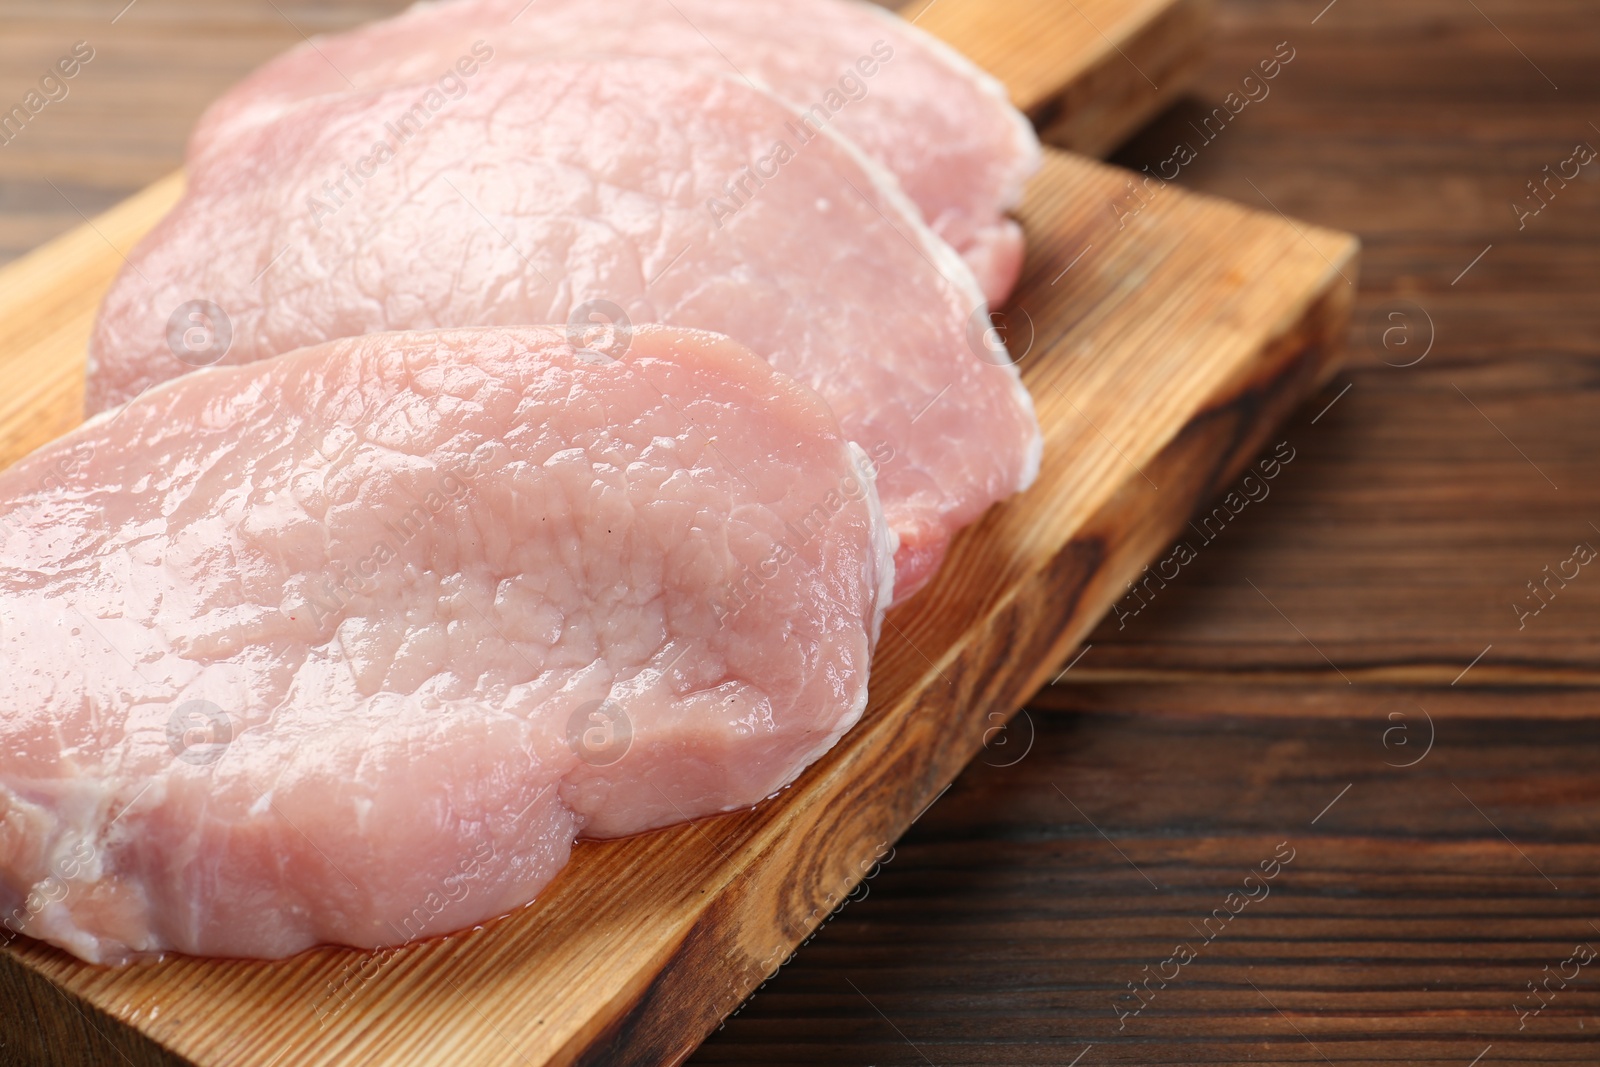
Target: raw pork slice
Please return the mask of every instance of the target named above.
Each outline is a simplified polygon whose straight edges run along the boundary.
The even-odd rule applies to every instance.
[[[935,230],[967,257],[992,303],[1004,301],[1021,270],[1022,230],[1004,215],[1020,201],[1024,183],[1039,164],[1039,146],[1030,124],[1010,104],[1002,86],[944,44],[877,6],[845,0],[534,0],[457,0],[416,6],[400,16],[336,36],[308,41],[266,65],[211,107],[192,140],[192,155],[226,149],[231,133],[277,119],[296,101],[320,94],[434,83],[448,95],[472,91],[477,69],[509,59],[615,53],[689,61],[769,87],[818,126],[830,125],[894,172]]]
[[[168,950],[204,955],[282,957],[321,942],[373,947],[452,931],[526,904],[566,862],[574,836],[616,836],[755,803],[784,786],[856,721],[866,702],[869,659],[891,580],[891,551],[866,464],[818,396],[724,337],[650,326],[605,352],[573,349],[551,328],[378,335],[330,343],[243,368],[217,368],[167,383],[0,473],[0,656],[7,678],[0,723],[0,943],[19,930],[97,962]]]
[[[845,431],[883,466],[879,485],[888,519],[900,538],[898,599],[932,575],[953,531],[1033,480],[1041,446],[1030,400],[1007,356],[983,345],[988,309],[962,260],[924,226],[889,178],[829,132],[803,140],[783,103],[734,79],[663,61],[622,59],[591,62],[506,62],[480,71],[471,93],[402,131],[422,97],[412,88],[317,98],[196,164],[186,200],[137,248],[106,301],[90,347],[90,411],[120,403],[150,384],[220,357],[239,364],[329,339],[385,330],[530,323],[659,322],[728,334],[823,394]]]

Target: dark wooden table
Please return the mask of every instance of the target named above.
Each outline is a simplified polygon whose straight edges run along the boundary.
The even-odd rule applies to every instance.
[[[869,882],[693,1059],[696,1064],[1336,1064],[1600,1062],[1600,856],[1600,567],[1577,562],[1600,535],[1600,159],[1530,194],[1585,143],[1600,148],[1600,7],[1577,0],[1223,0],[1215,57],[1198,91],[1121,151],[1118,163],[1157,167],[1280,41],[1295,49],[1294,63],[1181,170],[1179,183],[1361,234],[1367,246],[1348,369],[1281,434],[1293,456],[1265,498],[1197,527],[1178,577],[1124,602],[1071,667],[919,821]],[[97,50],[89,68],[0,157],[0,256],[14,256],[174,168],[188,127],[208,100],[255,63],[300,37],[392,11],[398,3],[142,0],[112,23],[125,0],[69,4],[0,2],[0,101],[13,101],[79,39]]]

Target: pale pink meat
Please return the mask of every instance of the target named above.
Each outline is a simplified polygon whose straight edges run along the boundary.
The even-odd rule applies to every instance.
[[[89,410],[102,411],[220,354],[223,325],[215,311],[194,312],[194,301],[208,301],[226,316],[227,363],[244,363],[333,338],[396,329],[554,323],[610,317],[713,330],[733,337],[822,394],[848,436],[878,460],[884,512],[899,539],[897,600],[917,590],[936,570],[952,533],[1035,477],[1041,443],[1030,400],[1005,352],[985,347],[986,305],[963,261],[926,228],[887,175],[831,133],[801,138],[784,104],[736,79],[661,60],[496,61],[478,71],[467,94],[432,111],[415,87],[320,97],[233,139],[230,148],[195,161],[186,199],[139,245],[107,297],[90,346]]]
[[[0,657],[8,680],[0,714],[0,944],[20,931],[97,962],[168,950],[205,955],[283,957],[320,942],[372,947],[454,931],[526,904],[565,863],[574,837],[622,835],[755,803],[784,786],[857,720],[866,703],[869,659],[892,583],[891,537],[877,509],[870,465],[817,396],[725,337],[646,326],[618,358],[570,348],[552,328],[371,335],[298,351],[267,362],[203,372],[165,384],[0,473]]]
[[[457,0],[416,6],[397,17],[303,44],[269,63],[215,103],[198,127],[190,148],[194,158],[227,147],[233,133],[276,119],[297,101],[320,94],[432,83],[453,92],[473,79],[461,75],[489,54],[493,63],[515,58],[617,54],[657,57],[689,62],[768,86],[797,110],[845,135],[895,174],[934,230],[966,256],[991,302],[1001,303],[1014,285],[1022,264],[1022,232],[1005,214],[1019,203],[1025,181],[1038,166],[1040,148],[1029,124],[1011,105],[1002,86],[946,45],[879,7],[850,0],[534,0]]]

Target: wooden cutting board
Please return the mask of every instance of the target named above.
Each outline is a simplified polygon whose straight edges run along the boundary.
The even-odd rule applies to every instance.
[[[791,788],[755,809],[618,842],[579,844],[570,866],[532,907],[472,933],[373,955],[325,948],[277,963],[175,959],[117,970],[94,968],[24,938],[0,954],[0,1052],[61,1064],[305,1065],[670,1064],[682,1059],[843,902],[892,844],[976,753],[1006,761],[1004,722],[1043,682],[1197,506],[1222,490],[1268,441],[1272,428],[1333,370],[1354,291],[1355,239],[1164,186],[1134,194],[1128,173],[1052,150],[1020,213],[1031,241],[1026,273],[1005,317],[1006,338],[1036,399],[1046,444],[1039,483],[962,533],[937,581],[889,616],[874,667],[871,704],[860,725]],[[1188,2],[933,0],[914,17],[1006,77],[1017,102],[1073,142],[1096,150],[1115,143],[1175,91],[1196,60],[1205,5]],[[0,272],[0,464],[68,429],[79,419],[83,350],[96,304],[128,249],[180,195],[177,175]]]

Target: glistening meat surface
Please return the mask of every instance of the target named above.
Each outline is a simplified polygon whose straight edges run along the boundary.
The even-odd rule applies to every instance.
[[[226,363],[244,363],[333,338],[387,330],[588,321],[592,312],[727,333],[822,394],[847,436],[880,459],[883,508],[899,538],[897,599],[915,591],[937,568],[952,533],[1034,479],[1041,443],[1030,400],[1008,358],[983,344],[988,311],[965,263],[926,227],[889,177],[829,131],[805,137],[786,105],[741,81],[666,61],[621,59],[589,62],[495,62],[479,72],[469,93],[408,127],[422,94],[414,88],[318,97],[195,162],[186,199],[137,248],[107,298],[90,345],[89,408],[99,412],[221,353],[187,308],[200,299],[221,307],[230,333]],[[735,198],[723,190],[735,177],[744,184]]]
[[[20,930],[96,962],[167,950],[206,955],[280,957],[325,942],[372,947],[453,931],[527,903],[565,863],[574,837],[620,835],[755,803],[789,782],[857,720],[866,702],[869,659],[889,593],[891,547],[866,462],[816,395],[724,337],[650,326],[616,358],[570,348],[554,329],[470,330],[361,337],[171,381],[0,473],[0,657],[8,680],[0,743],[0,939]]]
[[[418,5],[398,17],[306,43],[267,64],[212,106],[194,135],[191,162],[213,150],[228,151],[232,134],[277,119],[297,101],[322,94],[413,84],[451,91],[470,83],[483,59],[624,54],[688,61],[769,87],[816,125],[834,127],[893,172],[934,229],[967,258],[991,302],[1008,296],[1022,265],[1022,230],[1004,215],[1020,201],[1024,183],[1039,164],[1039,145],[1027,121],[1010,104],[1002,86],[947,46],[880,8],[851,0],[788,0],[780,4],[730,0],[457,0]]]

